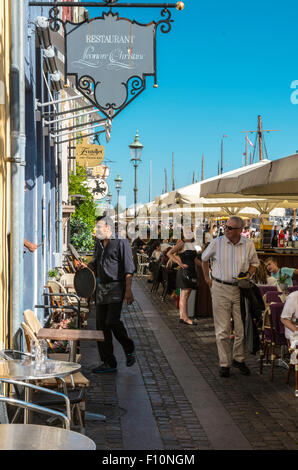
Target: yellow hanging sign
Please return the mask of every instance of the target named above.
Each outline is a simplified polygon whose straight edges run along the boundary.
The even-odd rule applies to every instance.
[[[104,146],[92,144],[88,143],[87,139],[83,139],[83,143],[76,146],[76,161],[78,165],[86,167],[93,167],[99,165],[103,161],[104,157]]]

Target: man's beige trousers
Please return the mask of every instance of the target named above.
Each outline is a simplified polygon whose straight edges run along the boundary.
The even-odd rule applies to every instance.
[[[213,280],[211,290],[213,311],[215,331],[217,345],[219,358],[220,367],[230,367],[233,359],[239,362],[244,362],[244,329],[241,316],[240,303],[240,289],[236,286],[224,285]],[[231,331],[231,315],[234,321],[234,329],[235,337],[233,347],[233,355],[232,352],[231,341],[230,337]]]

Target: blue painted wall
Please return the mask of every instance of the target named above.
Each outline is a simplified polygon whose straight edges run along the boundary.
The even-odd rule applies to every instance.
[[[48,16],[49,7],[29,7],[26,0],[25,11],[25,18],[29,19],[25,27],[26,42],[25,59],[26,85],[26,159],[25,178],[27,182],[27,190],[25,194],[25,238],[38,244],[44,240],[44,244],[33,253],[27,251],[24,255],[24,302],[23,309],[34,309],[34,304],[43,303],[42,294],[46,283],[48,270],[54,267],[54,258],[53,254],[56,250],[55,206],[56,204],[55,147],[50,147],[49,138],[43,136],[42,122],[36,122],[35,102],[36,98],[43,102],[51,101],[42,73],[43,62],[42,51],[36,47],[36,39],[34,21],[37,16]],[[43,317],[43,310],[36,311],[41,321]],[[48,111],[47,107],[40,110]]]

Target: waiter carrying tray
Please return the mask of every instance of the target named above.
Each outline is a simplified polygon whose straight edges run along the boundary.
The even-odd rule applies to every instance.
[[[131,287],[133,274],[135,270],[133,260],[131,247],[127,239],[118,238],[118,236],[113,234],[113,228],[114,224],[113,220],[106,216],[102,216],[97,218],[95,233],[96,238],[93,259],[87,266],[93,270],[97,278],[96,297],[96,328],[103,331],[105,341],[97,343],[100,358],[102,363],[91,371],[94,373],[100,373],[113,372],[117,371],[117,361],[113,349],[113,334],[121,345],[126,356],[126,365],[129,367],[135,363],[135,351],[134,342],[129,338],[125,327],[120,319],[123,301],[126,301],[128,305],[132,304],[134,300]],[[81,268],[86,267],[85,263],[80,263]]]
[[[227,221],[223,236],[214,239],[202,254],[202,266],[205,279],[211,290],[214,321],[216,340],[218,351],[220,368],[218,373],[222,377],[229,377],[231,365],[239,369],[243,375],[250,375],[250,371],[244,361],[244,329],[241,315],[240,300],[240,289],[237,284],[237,277],[250,279],[258,266],[259,262],[254,245],[252,240],[242,237],[241,234],[243,223],[241,217],[233,216]],[[231,316],[233,317],[234,323],[235,336],[232,355],[230,336],[230,326]],[[209,260],[211,264],[211,278],[209,271]]]

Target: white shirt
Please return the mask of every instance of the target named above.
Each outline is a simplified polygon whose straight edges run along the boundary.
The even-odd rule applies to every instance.
[[[294,291],[288,296],[286,301],[282,312],[281,317],[290,320],[294,325],[298,317],[298,291]],[[294,332],[289,329],[285,326],[285,337],[289,340],[294,333]]]
[[[259,267],[259,262],[253,241],[247,238],[241,237],[239,242],[236,245],[229,241],[227,237],[224,235],[213,240],[202,254],[202,261],[206,261],[210,260],[211,264],[212,276],[221,281],[232,283],[239,274],[241,272],[247,272],[250,266]]]

